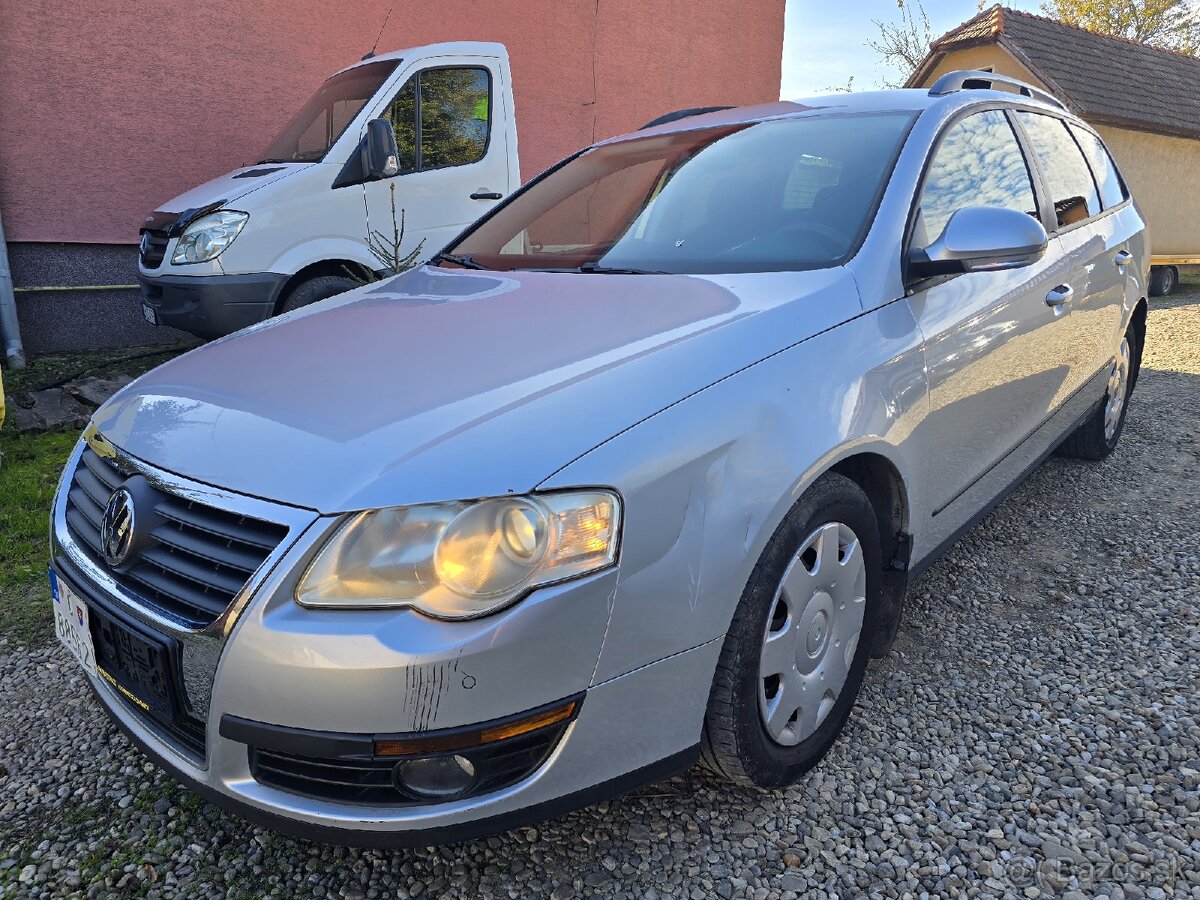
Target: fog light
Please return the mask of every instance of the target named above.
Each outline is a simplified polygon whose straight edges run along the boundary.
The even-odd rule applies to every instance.
[[[399,763],[394,770],[394,779],[398,788],[419,797],[435,799],[448,799],[467,791],[475,780],[475,768],[470,760],[458,754],[442,756],[417,758]]]

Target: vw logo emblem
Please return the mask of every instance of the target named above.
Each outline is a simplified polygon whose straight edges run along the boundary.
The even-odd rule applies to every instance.
[[[129,491],[124,488],[118,488],[111,496],[104,511],[100,530],[101,546],[107,562],[114,567],[120,565],[128,554],[133,542],[135,525],[133,499]]]

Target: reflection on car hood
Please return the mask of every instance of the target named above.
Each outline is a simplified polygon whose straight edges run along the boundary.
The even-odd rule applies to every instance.
[[[854,281],[844,269],[726,276],[642,276],[463,271],[423,267],[237,333],[175,359],[139,379],[99,410],[94,420],[107,439],[138,458],[200,482],[325,512],[528,491],[559,468],[635,423],[754,362],[861,312]]]

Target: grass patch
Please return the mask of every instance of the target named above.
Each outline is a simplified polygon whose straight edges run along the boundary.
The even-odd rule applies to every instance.
[[[53,621],[50,608],[47,569],[49,562],[48,532],[50,507],[61,471],[78,437],[78,432],[20,433],[8,421],[0,431],[0,636],[29,644],[40,644],[53,637]],[[24,371],[6,370],[3,375],[5,393],[38,389],[91,372],[121,371],[136,377],[187,348],[125,348],[111,351],[46,355],[32,358]]]
[[[27,643],[40,643],[53,636],[53,621],[50,607],[47,569],[49,562],[48,535],[50,506],[61,470],[78,436],[72,432],[20,434],[9,427],[0,431],[0,501],[3,511],[0,521],[0,635]]]

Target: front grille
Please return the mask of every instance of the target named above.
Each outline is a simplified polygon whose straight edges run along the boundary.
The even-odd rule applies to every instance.
[[[310,798],[354,805],[399,807],[430,804],[430,799],[409,795],[394,784],[393,773],[400,759],[364,756],[316,758],[256,747],[249,747],[250,774],[261,784]],[[542,765],[558,742],[568,724],[564,722],[523,735],[458,753],[470,760],[477,772],[475,783],[459,798],[476,796],[506,788],[528,777]]]
[[[139,531],[148,517],[151,527],[144,540],[135,539],[137,549],[116,570],[106,565],[100,535],[103,513],[113,492],[131,479],[89,448],[85,448],[71,481],[66,502],[67,529],[77,544],[89,551],[95,562],[111,571],[112,577],[128,591],[193,628],[204,628],[222,614],[245,584],[285,536],[288,527],[227,511],[143,485],[138,495],[152,497],[153,516],[138,516]]]
[[[140,250],[140,261],[145,269],[156,269],[162,264],[169,241],[167,233],[163,231],[144,231]]]

